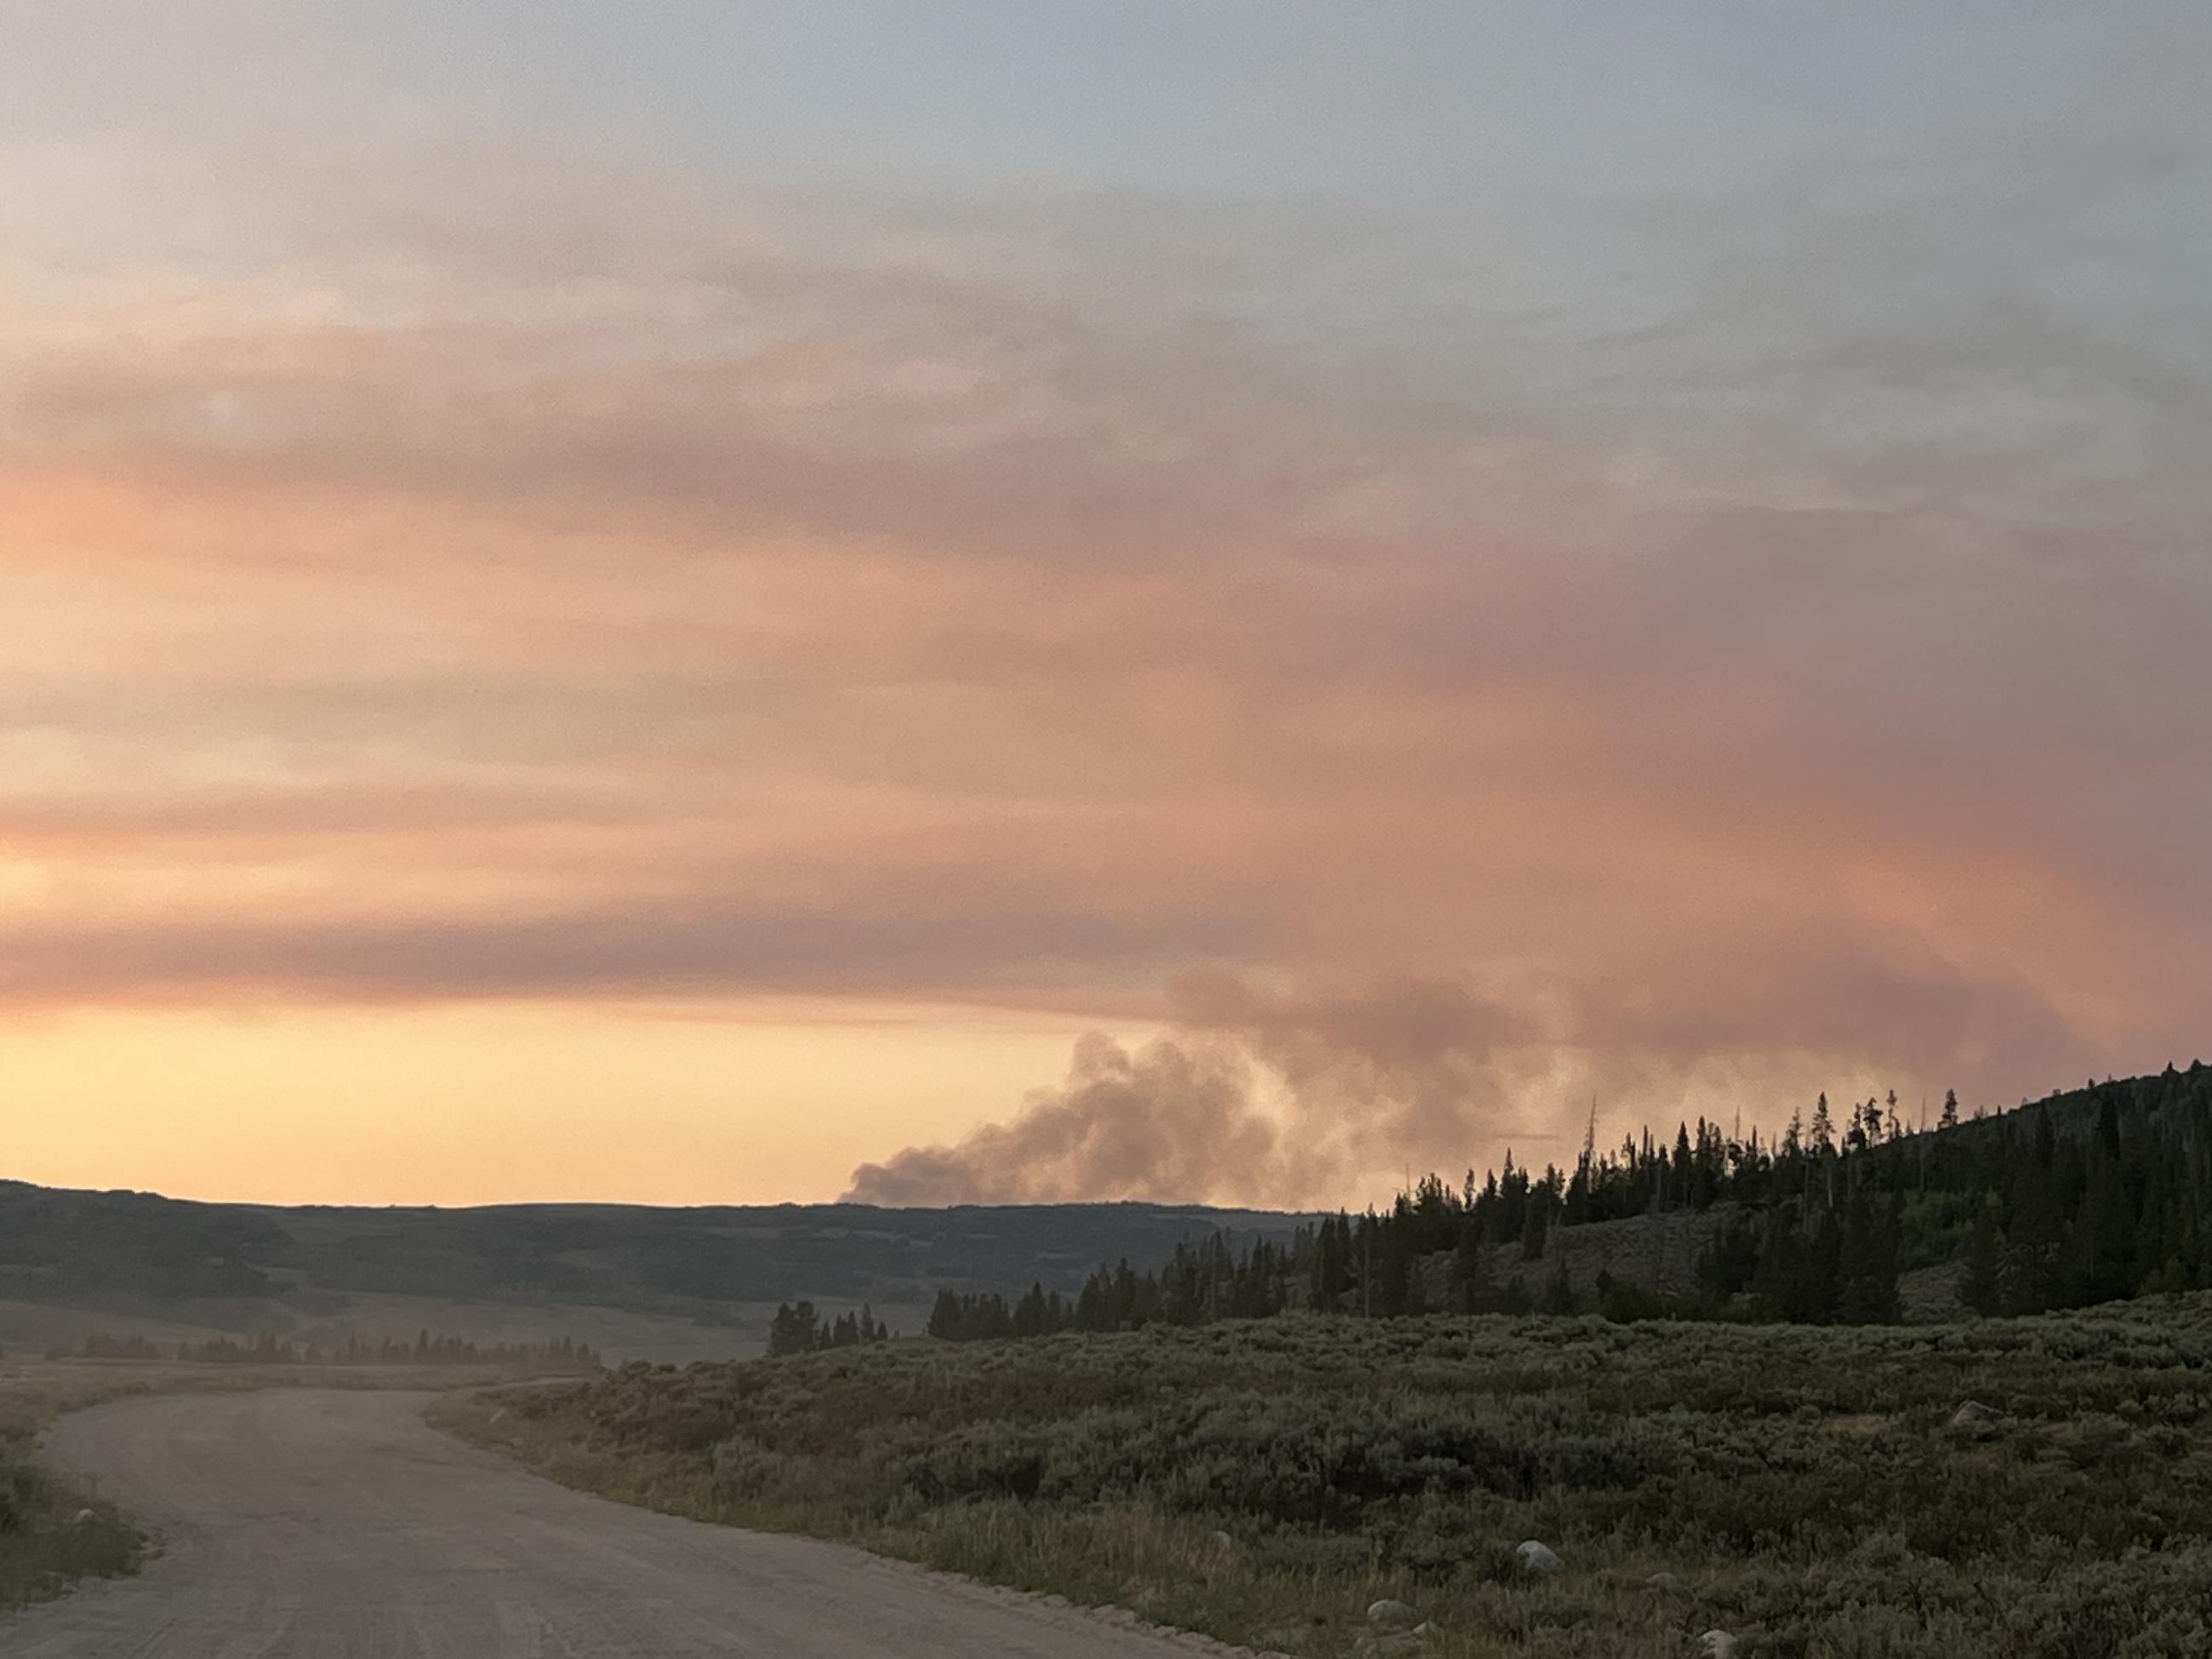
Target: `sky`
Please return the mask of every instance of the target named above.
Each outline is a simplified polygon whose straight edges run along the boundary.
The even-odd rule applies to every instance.
[[[1700,1116],[1771,1133],[1816,1095],[1992,1105],[2212,1054],[2212,16],[2192,3],[1869,5],[792,4],[12,0],[0,39],[0,1176],[271,1201],[953,1202],[1138,1197],[1290,1206],[1366,1203],[1421,1170],[1571,1158],[1583,1139]]]

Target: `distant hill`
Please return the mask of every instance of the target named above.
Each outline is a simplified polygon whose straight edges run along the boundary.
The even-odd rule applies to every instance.
[[[477,1208],[274,1206],[195,1202],[139,1193],[55,1189],[0,1181],[0,1349],[74,1346],[92,1333],[173,1340],[209,1332],[263,1332],[329,1340],[410,1334],[422,1327],[483,1341],[580,1337],[615,1359],[708,1358],[758,1352],[775,1304],[805,1297],[828,1310],[868,1305],[896,1329],[919,1330],[938,1287],[1018,1292],[1034,1283],[1071,1292],[1103,1261],[1158,1266],[1180,1243],[1225,1230],[1243,1238],[1287,1238],[1297,1218],[1273,1213],[1135,1203],[901,1210],[850,1205],[667,1208],[614,1205],[520,1205]]]

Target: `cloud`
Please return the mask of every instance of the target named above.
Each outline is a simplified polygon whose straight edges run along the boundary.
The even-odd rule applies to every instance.
[[[1671,1098],[1680,1079],[1870,1070],[1990,1098],[2181,1055],[2212,1011],[2212,781],[2190,763],[2212,695],[2212,499],[2193,456],[2212,400],[2186,197],[2202,158],[2104,143],[2066,151],[2044,183],[1986,155],[1899,184],[1875,171],[1640,209],[1563,198],[1517,241],[1474,218],[1420,224],[1136,200],[785,204],[495,161],[264,163],[249,192],[185,163],[58,186],[0,283],[0,987],[13,1005],[836,994],[1013,1005],[1166,1024],[1159,1049],[1085,1049],[1066,1086],[980,1139],[896,1157],[856,1190],[1316,1198],[1357,1169],[1577,1130],[1589,1087]],[[90,234],[147,204],[143,247]]]
[[[1053,988],[1111,996],[1115,983],[1162,960],[1243,959],[1258,953],[1265,929],[1251,917],[1181,912],[1157,918],[1023,906],[1009,893],[992,909],[904,901],[873,915],[860,906],[814,910],[691,902],[680,908],[632,902],[617,909],[533,915],[361,917],[329,907],[289,924],[230,925],[210,918],[154,926],[12,929],[0,945],[0,1003],[130,1000],[173,1001],[227,992],[257,997],[366,1002],[539,997],[592,998],[810,993],[1019,1001]]]

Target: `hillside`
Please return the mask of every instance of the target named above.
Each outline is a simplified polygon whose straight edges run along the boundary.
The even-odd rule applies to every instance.
[[[1157,1264],[1180,1243],[1225,1228],[1240,1237],[1287,1237],[1293,1217],[1139,1203],[896,1210],[847,1205],[668,1209],[618,1205],[538,1205],[467,1208],[279,1207],[193,1202],[137,1193],[64,1190],[0,1182],[0,1351],[75,1346],[94,1333],[163,1341],[265,1330],[327,1344],[432,1329],[481,1341],[541,1341],[564,1335],[591,1342],[613,1361],[732,1357],[758,1352],[775,1304],[804,1297],[829,1310],[869,1305],[896,1329],[918,1330],[938,1285],[1014,1291],[1036,1282],[1071,1291],[1103,1260]]]
[[[1156,1273],[1097,1272],[1072,1297],[1042,1290],[1017,1300],[945,1286],[932,1308],[929,1333],[955,1340],[1122,1329],[1315,1310],[1382,1319],[1431,1312],[1600,1312],[1620,1321],[1661,1317],[1851,1325],[2033,1313],[2212,1285],[2212,1069],[2200,1062],[2143,1077],[2090,1084],[2004,1113],[1962,1116],[1950,1097],[1932,1127],[1908,1123],[1893,1095],[1832,1109],[1825,1094],[1777,1140],[1732,1138],[1707,1119],[1601,1152],[1592,1139],[1571,1170],[1514,1165],[1455,1188],[1432,1174],[1382,1212],[1329,1217],[1279,1243],[1219,1237],[1178,1249]]]

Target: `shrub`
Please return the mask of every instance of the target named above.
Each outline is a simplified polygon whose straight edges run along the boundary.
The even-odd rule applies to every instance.
[[[2212,1421],[2203,1378],[2212,1360],[2212,1297],[2195,1296],[2029,1319],[1938,1327],[1816,1328],[1492,1316],[1372,1322],[1313,1316],[997,1343],[892,1342],[765,1362],[617,1373],[574,1390],[508,1397],[549,1468],[574,1474],[605,1468],[582,1446],[657,1472],[629,1488],[682,1504],[687,1468],[717,1517],[807,1527],[924,1560],[1099,1601],[1144,1595],[1146,1612],[1227,1637],[1326,1656],[1351,1650],[1365,1603],[1386,1594],[1412,1599],[1446,1632],[1437,1651],[1610,1656],[1690,1650],[1698,1631],[1723,1625],[1774,1656],[2107,1653],[2133,1658],[2203,1650],[2212,1605]],[[1512,1546],[1533,1535],[1559,1547],[1569,1571],[1537,1586],[1516,1568]],[[2002,1412],[1985,1438],[1951,1431],[1949,1416],[1969,1396]],[[1670,1601],[1644,1580],[1664,1565],[1683,1586]]]

